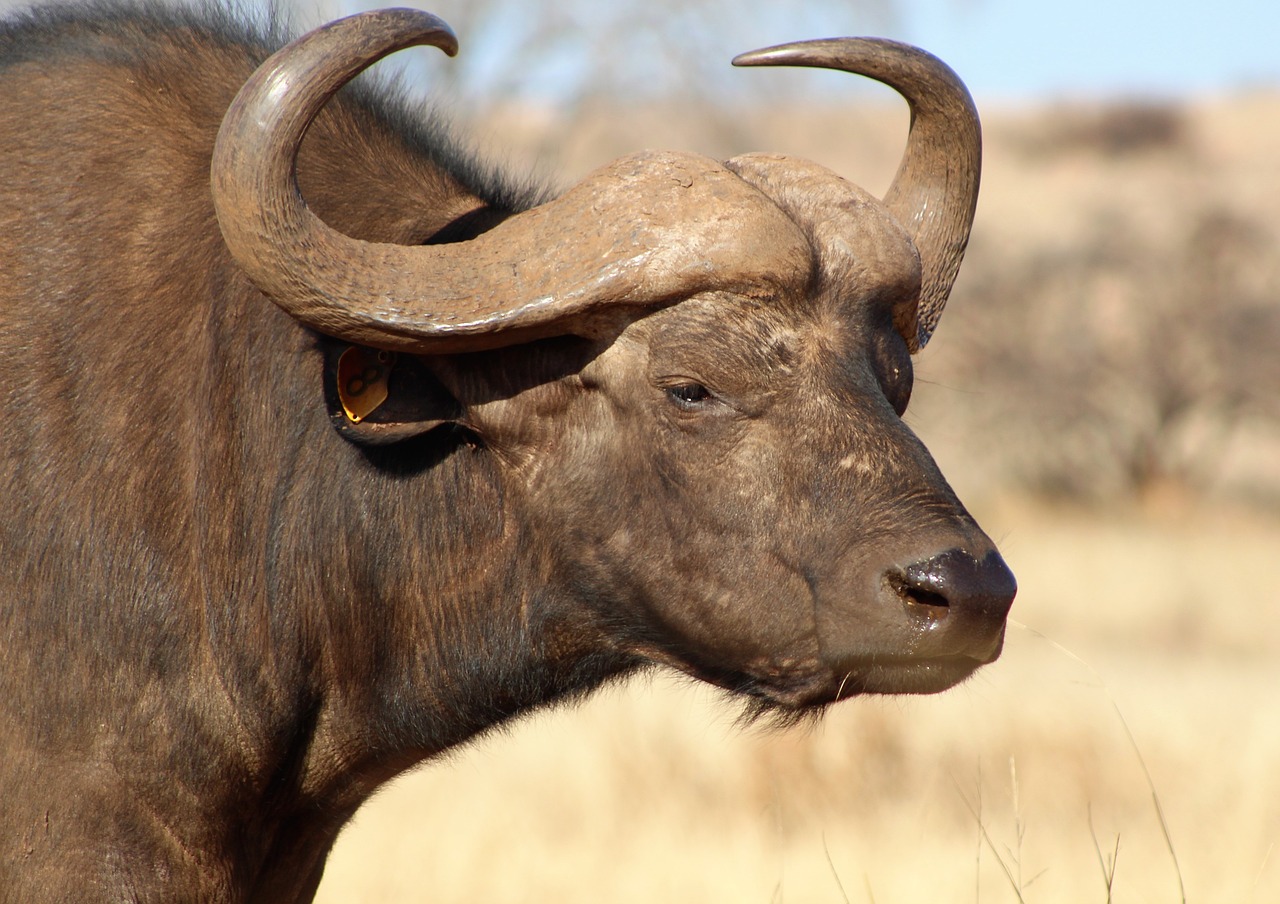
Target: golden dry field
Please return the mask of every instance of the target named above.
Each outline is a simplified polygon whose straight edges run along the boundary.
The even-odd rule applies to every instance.
[[[1277,902],[1280,898],[1280,519],[1275,477],[1280,457],[1270,379],[1280,352],[1198,359],[1193,385],[1217,387],[1247,365],[1243,403],[1224,389],[1195,395],[1183,420],[1151,422],[1132,387],[1153,380],[1150,362],[1202,354],[1164,345],[1153,355],[1133,333],[1141,313],[1204,275],[1186,238],[1206,223],[1242,224],[1262,253],[1209,285],[1198,311],[1169,310],[1172,335],[1207,332],[1241,292],[1280,307],[1275,224],[1280,192],[1280,98],[1263,94],[1168,111],[988,111],[986,175],[971,259],[935,343],[921,356],[911,421],[1005,554],[1021,585],[1002,660],[940,697],[858,700],[839,705],[815,726],[780,730],[736,725],[736,706],[713,692],[662,674],[607,689],[582,705],[539,714],[399,779],[367,805],[339,841],[317,899],[328,904],[416,902],[1005,902]],[[776,114],[760,128],[707,126],[681,136],[667,124],[681,117],[631,118],[624,133],[593,125],[577,129],[550,164],[575,174],[616,153],[648,145],[685,147],[720,155],[753,148],[805,153],[880,191],[891,172],[906,117],[863,111],[831,116]],[[1031,359],[1002,354],[1041,328],[1045,367],[1074,334],[1076,310],[1107,349],[1111,380],[1088,389],[1104,403],[1075,418],[1035,419],[1041,408],[1067,411],[1085,396],[1056,393]],[[1092,238],[1103,222],[1126,242],[1100,276],[1072,280],[1026,265],[1045,252]],[[1119,408],[1145,445],[1077,443]],[[537,156],[536,116],[527,138],[503,136],[517,161]],[[978,312],[1010,309],[1008,335]],[[977,353],[1005,360],[1004,369],[973,364]],[[1013,270],[1029,274],[1026,289],[1000,278]],[[1139,274],[1170,272],[1172,289]],[[1211,252],[1230,264],[1240,247]],[[1101,364],[1067,383],[1083,386]]]

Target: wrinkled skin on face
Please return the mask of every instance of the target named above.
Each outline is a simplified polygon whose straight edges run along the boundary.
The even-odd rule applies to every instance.
[[[718,292],[698,295],[634,321],[609,344],[581,343],[581,370],[551,381],[566,345],[527,350],[522,364],[504,369],[496,356],[482,355],[445,378],[469,405],[469,421],[512,472],[511,486],[526,497],[582,598],[594,601],[628,650],[754,698],[760,707],[797,711],[858,693],[932,692],[950,686],[999,654],[1004,610],[973,619],[904,590],[904,575],[911,565],[956,548],[980,563],[995,551],[950,490],[924,447],[901,420],[913,388],[911,358],[894,325],[894,310],[918,292],[919,268],[912,245],[869,198],[867,216],[881,221],[846,268],[814,276],[791,292],[760,299]],[[505,373],[522,392],[495,387],[493,373]]]

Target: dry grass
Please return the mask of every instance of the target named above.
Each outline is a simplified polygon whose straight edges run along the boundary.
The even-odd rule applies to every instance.
[[[1089,510],[1020,501],[989,467],[989,435],[945,414],[1000,388],[941,367],[918,388],[913,420],[964,498],[986,498],[975,512],[1000,543],[1022,586],[1003,659],[962,687],[937,698],[859,700],[836,708],[815,730],[773,733],[735,728],[736,710],[708,691],[661,676],[608,691],[579,708],[539,715],[396,782],[362,811],[335,850],[318,900],[332,902],[815,902],[1252,902],[1280,901],[1280,623],[1280,519],[1175,488]],[[1206,192],[1245,214],[1275,199],[1256,185],[1275,185],[1280,129],[1258,130],[1259,121],[1280,122],[1275,97],[1201,108],[1160,127],[1193,143],[1196,153],[1143,160],[1077,145],[1054,157],[1016,118],[990,117],[985,245],[1045,242],[1089,230],[1088,210],[1132,195],[1132,226],[1157,235]],[[893,170],[903,121],[898,117],[779,115],[757,146],[811,155],[879,190]],[[665,122],[627,118],[637,135],[595,132],[571,137],[562,163],[575,174],[616,152],[647,145],[690,147],[721,155],[741,150],[708,124],[691,142],[664,132]],[[1274,446],[1254,444],[1257,462],[1275,469]],[[1106,136],[1107,119],[1082,115],[1081,122]],[[846,156],[870,161],[861,173],[840,164]],[[1154,186],[1165,186],[1164,207],[1148,204]],[[1219,183],[1204,177],[1210,165],[1225,173]],[[1168,200],[1179,186],[1197,196]],[[945,320],[938,351],[949,342]]]

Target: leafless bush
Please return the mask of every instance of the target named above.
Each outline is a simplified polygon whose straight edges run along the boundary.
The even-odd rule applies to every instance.
[[[1153,152],[1186,151],[1191,147],[1190,134],[1184,109],[1176,104],[1156,101],[1131,101],[1107,106],[1056,106],[1032,120],[1016,132],[1014,140],[1019,150],[1029,157],[1048,158],[1070,153],[1100,154],[1107,157],[1120,157]]]
[[[1280,271],[1275,258],[1276,237],[1268,225],[1212,203],[1189,212],[1165,241],[1137,227],[1121,208],[1097,211],[1090,229],[1053,247],[994,247],[978,236],[970,253],[965,278],[958,288],[939,380],[963,386],[977,384],[1000,389],[966,401],[964,409],[977,423],[1005,475],[1024,487],[1043,494],[1095,500],[1144,495],[1172,486],[1198,491],[1223,489],[1226,452],[1246,425],[1280,426]],[[1261,491],[1260,475],[1243,475],[1246,490]]]

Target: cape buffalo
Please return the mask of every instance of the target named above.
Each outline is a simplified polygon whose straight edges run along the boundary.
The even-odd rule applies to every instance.
[[[393,9],[340,20],[285,47],[225,13],[134,5],[43,9],[0,26],[0,460],[5,509],[0,528],[0,896],[5,901],[307,901],[338,831],[376,786],[405,769],[515,716],[656,663],[704,679],[785,720],[857,694],[939,692],[998,656],[1014,579],[901,418],[912,390],[912,361],[939,318],[967,240],[978,188],[980,128],[966,89],[944,64],[914,48],[869,38],[816,41],[757,51],[738,64],[836,67],[887,82],[907,98],[914,115],[902,167],[883,201],[806,160],[754,153],[720,163],[688,153],[640,153],[614,161],[555,198],[488,174],[386,89],[343,85],[377,58],[415,43],[456,51],[449,28],[427,13]]]

